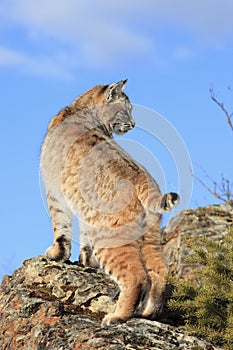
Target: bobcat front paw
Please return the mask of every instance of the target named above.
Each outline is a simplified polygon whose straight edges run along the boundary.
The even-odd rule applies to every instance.
[[[163,212],[167,212],[171,210],[177,206],[180,200],[180,198],[178,194],[176,193],[170,192],[172,193],[165,194],[162,198],[161,205],[161,209]]]
[[[53,247],[55,246],[52,246],[48,248],[45,252],[46,259],[47,258],[51,260],[57,260],[57,253],[55,248]]]
[[[117,316],[115,313],[110,313],[106,315],[103,319],[101,323],[101,325],[102,327],[107,326],[114,324],[126,322],[128,318],[125,318]]]
[[[63,236],[58,237],[55,242],[53,246],[50,247],[46,250],[45,255],[48,259],[58,261],[64,261],[69,260],[71,254],[70,249],[70,241],[66,239],[66,237],[62,235]]]
[[[80,249],[79,261],[83,266],[87,267],[91,267],[98,268],[99,266],[99,265],[93,254],[92,250],[89,246],[85,246]]]

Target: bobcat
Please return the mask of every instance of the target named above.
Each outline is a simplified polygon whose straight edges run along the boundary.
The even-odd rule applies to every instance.
[[[71,105],[61,110],[51,121],[41,150],[41,169],[46,189],[47,198],[54,234],[54,243],[45,253],[47,258],[57,260],[66,260],[70,258],[71,244],[72,218],[74,214],[78,215],[80,222],[81,249],[80,260],[85,265],[98,265],[118,283],[120,290],[120,294],[114,312],[106,315],[102,322],[102,326],[125,321],[129,318],[139,309],[141,316],[151,318],[158,314],[162,307],[162,298],[165,287],[167,270],[161,249],[159,230],[161,218],[161,213],[171,210],[179,202],[179,196],[175,193],[162,195],[157,184],[143,167],[132,159],[114,140],[112,134],[122,135],[132,129],[135,125],[132,115],[132,107],[128,97],[123,90],[128,80],[124,80],[114,84],[96,86],[78,97]]]

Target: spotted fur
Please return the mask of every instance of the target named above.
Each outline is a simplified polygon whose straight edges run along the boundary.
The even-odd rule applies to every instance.
[[[72,218],[74,214],[78,216],[80,221],[81,240],[82,248],[80,254],[80,260],[85,265],[100,266],[119,284],[120,293],[114,313],[106,315],[102,322],[102,326],[125,321],[133,315],[140,302],[142,317],[153,317],[161,311],[162,305],[162,297],[166,282],[165,277],[167,270],[161,249],[159,230],[161,218],[161,213],[171,209],[176,205],[179,199],[178,195],[173,193],[162,195],[157,184],[145,169],[131,158],[115,141],[112,134],[124,134],[133,128],[135,123],[132,117],[132,107],[128,97],[123,91],[127,80],[114,84],[97,86],[81,95],[69,106],[60,111],[51,121],[42,147],[41,158],[41,169],[46,188],[47,197],[54,234],[54,244],[45,251],[48,258],[56,260],[66,260],[70,258],[71,244]]]

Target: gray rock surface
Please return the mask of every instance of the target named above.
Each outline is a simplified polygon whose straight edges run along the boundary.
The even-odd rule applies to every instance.
[[[177,327],[155,321],[134,318],[123,324],[102,328],[100,323],[104,313],[112,310],[119,291],[115,284],[111,281],[99,270],[84,268],[77,264],[58,263],[50,261],[43,257],[26,260],[19,269],[15,271],[12,277],[5,276],[0,289],[0,349],[21,350],[36,350],[49,349],[53,350],[106,349],[159,349],[163,350],[178,349],[209,349],[218,349],[204,341],[188,335],[181,327]]]
[[[184,278],[189,277],[193,267],[192,267],[186,263],[185,259],[190,253],[190,249],[189,247],[190,243],[195,242],[199,237],[203,236],[211,238],[211,239],[221,241],[222,237],[227,234],[230,227],[233,227],[233,201],[229,201],[220,205],[214,205],[186,210],[182,212],[171,220],[168,226],[162,229],[162,238],[164,245],[164,253],[166,257],[168,266],[171,274],[175,276]]]
[[[0,350],[38,350],[49,349],[53,350],[110,349],[141,349],[146,350],[153,349],[170,350],[175,349],[200,350],[204,349],[209,350],[220,349],[201,339],[188,335],[176,319],[171,319],[169,313],[163,315],[159,322],[137,318],[133,318],[124,324],[101,328],[101,321],[105,313],[112,311],[119,293],[117,286],[100,270],[82,267],[79,263],[61,263],[47,260],[44,256],[40,256],[25,261],[21,267],[14,272],[12,276],[5,276],[0,287]],[[185,265],[184,258],[189,249],[186,243],[200,235],[210,236],[214,239],[221,239],[233,222],[233,201],[224,205],[214,206],[181,212],[182,221],[178,218],[179,224],[164,229],[162,233],[164,241],[164,251],[172,274],[185,277],[190,273],[190,266]]]

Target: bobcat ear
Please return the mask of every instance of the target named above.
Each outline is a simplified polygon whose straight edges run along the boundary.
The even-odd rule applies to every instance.
[[[107,99],[113,99],[115,97],[119,97],[122,93],[128,81],[128,79],[125,79],[113,84],[111,84],[108,86],[107,95]]]
[[[124,79],[126,80],[123,80],[116,84],[122,84],[122,88],[121,86],[122,91],[123,91],[128,81],[128,79]]]

